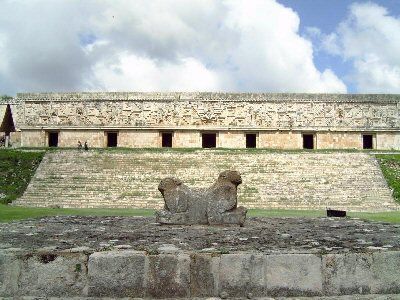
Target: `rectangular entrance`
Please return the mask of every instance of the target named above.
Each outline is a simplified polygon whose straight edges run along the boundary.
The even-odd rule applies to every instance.
[[[246,134],[246,148],[256,148],[256,139],[257,135],[255,134]]]
[[[59,133],[57,132],[49,132],[48,135],[48,146],[51,147],[58,147],[58,137]]]
[[[162,135],[162,147],[172,147],[172,133],[168,132],[163,132]]]
[[[302,135],[303,139],[303,149],[314,149],[314,135],[312,134],[304,134]]]
[[[361,137],[363,137],[363,149],[373,149],[373,135],[369,134],[365,134]]]
[[[203,133],[202,136],[202,147],[205,148],[216,148],[216,133]]]
[[[118,143],[118,133],[116,132],[107,132],[107,147],[117,147]]]

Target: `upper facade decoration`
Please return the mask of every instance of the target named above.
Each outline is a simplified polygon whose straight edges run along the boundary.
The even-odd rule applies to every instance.
[[[98,127],[183,128],[270,129],[274,130],[279,129],[285,130],[290,129],[362,130],[369,129],[400,130],[400,95],[351,95],[329,94],[242,94],[212,93],[69,93],[61,94],[46,93],[44,94],[18,94],[17,99],[22,104],[23,118],[22,123],[27,127]]]

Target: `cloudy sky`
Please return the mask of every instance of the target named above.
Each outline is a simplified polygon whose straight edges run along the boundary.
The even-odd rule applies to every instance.
[[[400,0],[349,1],[345,0],[142,0],[0,0],[0,94],[14,95],[18,92],[71,91],[217,91],[250,92],[393,93],[400,93]]]

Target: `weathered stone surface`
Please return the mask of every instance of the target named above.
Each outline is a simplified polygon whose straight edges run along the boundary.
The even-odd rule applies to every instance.
[[[44,295],[51,296],[76,296],[83,295],[87,282],[87,256],[80,253],[75,253],[59,255],[56,253],[39,253],[33,256],[28,256],[21,260],[21,271],[18,283],[19,287],[18,292],[19,295],[25,295],[40,296]]]
[[[125,251],[98,252],[89,256],[89,288],[88,292],[89,296],[100,296],[121,297],[125,297],[129,296],[134,297],[141,297],[145,296],[145,283],[146,257],[144,252],[127,250]]]
[[[13,202],[14,205],[30,206],[93,207],[145,208],[160,209],[165,205],[160,193],[155,187],[160,183],[160,179],[174,174],[190,187],[198,188],[211,186],[215,180],[215,176],[227,168],[238,170],[242,173],[243,182],[238,188],[239,205],[243,205],[247,208],[282,209],[307,209],[324,210],[328,207],[350,211],[384,211],[396,209],[400,206],[393,200],[390,190],[374,157],[365,153],[274,153],[262,150],[249,151],[243,150],[224,150],[180,152],[176,150],[158,152],[154,151],[121,152],[117,151],[68,151],[47,152],[22,198]]]
[[[337,254],[323,256],[325,288],[326,294],[331,295],[352,294],[356,293],[361,294],[367,294],[374,293],[381,294],[400,293],[400,284],[398,278],[400,278],[400,252],[396,251],[390,252],[357,253]]]
[[[392,252],[374,252],[372,256],[373,261],[372,268],[372,275],[373,273],[371,284],[371,293],[382,294],[387,294],[396,293],[400,294],[400,251],[394,251]]]
[[[191,255],[191,263],[190,267],[191,271],[191,296],[195,297],[218,296],[219,284],[219,278],[220,256],[216,256],[211,254],[199,253],[195,253]]]
[[[399,95],[294,94],[208,93],[42,93],[40,94],[17,94],[17,99],[20,103],[24,112],[18,121],[26,126],[81,126],[88,127],[109,125],[118,126],[141,126],[147,128],[159,126],[194,126],[202,125],[207,127],[232,128],[258,128],[283,129],[314,128],[355,129],[366,128],[370,130],[376,128],[398,128],[400,123],[398,116],[399,109],[398,105]]]
[[[374,133],[374,149],[400,149],[399,119],[399,95],[280,94],[222,93],[181,93],[56,93],[18,94],[17,98],[3,102],[11,104],[13,117],[18,128],[22,128],[22,132],[12,133],[11,138],[12,142],[23,146],[38,147],[47,146],[48,130],[59,130],[59,147],[75,147],[78,140],[87,140],[92,147],[107,147],[107,141],[104,132],[109,129],[118,130],[118,147],[161,147],[160,131],[168,130],[174,132],[172,147],[201,147],[199,136],[203,129],[218,131],[218,147],[231,148],[245,148],[248,129],[257,134],[257,148],[302,149],[301,131],[315,131],[316,145],[319,149],[362,149],[362,133]]]
[[[400,296],[395,294],[384,295],[375,294],[371,295],[355,295],[335,296],[331,297],[327,296],[317,297],[278,297],[274,298],[270,297],[258,297],[254,299],[261,300],[399,300]],[[126,298],[128,297],[120,298],[112,298],[82,297],[72,297],[74,298],[66,297],[61,298],[57,297],[46,298],[48,297],[39,297],[25,296],[23,297],[18,297],[18,300],[75,300],[115,300],[119,299],[124,300],[146,300],[146,298]],[[217,297],[195,297],[189,299],[196,300],[216,300],[227,299],[229,298]],[[4,300],[15,300],[15,298],[4,298]],[[242,296],[241,298],[237,298],[234,300],[244,300]],[[170,300],[177,300],[175,299],[167,299]],[[226,296],[224,294],[220,296]]]
[[[45,247],[57,247],[59,251],[81,247],[87,247],[93,251],[102,251],[120,246],[130,246],[134,250],[147,251],[151,253],[168,244],[172,245],[184,251],[200,251],[208,248],[207,252],[232,253],[255,250],[265,253],[310,253],[329,253],[377,251],[376,247],[394,251],[400,250],[400,224],[393,224],[382,222],[375,222],[349,218],[342,219],[332,218],[274,218],[248,217],[243,227],[233,226],[229,227],[200,225],[161,226],[155,222],[155,217],[124,217],[66,216],[55,216],[36,219],[30,219],[9,223],[0,223],[0,240],[9,242],[1,246],[7,248],[20,248],[32,250]]]
[[[273,255],[260,252],[228,254],[209,254],[194,252],[177,252],[173,254],[147,255],[129,250],[118,252],[114,251],[93,253],[88,266],[89,280],[89,294],[86,288],[75,290],[76,285],[68,279],[68,275],[63,274],[64,269],[58,261],[59,270],[54,270],[54,266],[46,269],[15,268],[14,262],[21,265],[39,255],[14,256],[15,260],[6,260],[0,255],[0,272],[14,270],[7,280],[13,280],[13,289],[4,290],[4,285],[0,285],[0,297],[11,297],[28,296],[24,299],[50,298],[56,296],[65,298],[90,296],[95,299],[126,297],[158,298],[169,299],[205,297],[219,297],[225,299],[242,299],[246,298],[277,299],[290,295],[299,299],[313,295],[323,296],[309,299],[375,299],[390,300],[399,299],[400,291],[398,283],[399,251],[367,253],[353,253],[352,262],[345,253],[334,254],[334,259],[339,262],[348,261],[354,264],[351,268],[340,269],[338,274],[330,277],[335,285],[341,280],[349,280],[345,288],[339,289],[337,295],[330,294],[329,282],[320,283],[338,270],[321,268],[321,257],[324,262],[331,260],[333,256],[324,254],[318,256],[311,254],[289,254]],[[41,253],[40,262],[50,264],[60,257],[54,253]],[[48,287],[38,289],[38,280],[32,272],[47,272],[43,276]],[[76,261],[76,255],[63,256],[63,264],[67,266],[69,259],[72,266]],[[360,295],[360,293],[370,293],[392,293],[386,297],[382,295]],[[360,282],[371,289],[359,290]],[[75,271],[84,271],[76,263]],[[140,275],[135,277],[129,271],[135,273],[139,271]],[[124,267],[120,265],[124,260],[128,264]],[[141,260],[131,259],[140,255]],[[356,280],[362,274],[361,282]],[[348,288],[355,283],[355,289]],[[65,290],[60,296],[61,288]],[[355,296],[341,296],[346,294]],[[353,259],[357,256],[362,259]]]
[[[0,251],[0,296],[11,296],[16,294],[18,289],[18,279],[20,272],[20,263],[16,255],[12,253],[5,251]]]
[[[209,189],[191,189],[182,183],[179,179],[173,178],[166,178],[161,181],[158,188],[164,198],[165,204],[164,210],[156,212],[156,216],[157,222],[164,224],[208,224],[212,225],[219,224],[236,224],[242,226],[245,220],[247,210],[243,207],[237,207],[237,186],[243,182],[238,171],[224,171],[219,176],[216,182]]]
[[[247,297],[250,293],[255,296],[262,296],[267,294],[267,284],[266,271],[265,256],[258,254],[239,253],[237,254],[225,254],[221,255],[219,271],[219,289],[220,293],[227,293],[229,298],[236,297]]]
[[[149,262],[148,269],[146,276],[146,289],[148,297],[158,298],[189,297],[190,295],[190,256],[185,254],[171,255],[173,254],[161,254],[159,255],[149,255],[148,258]]]
[[[343,254],[337,254],[325,255],[322,260],[324,277],[324,290],[327,295],[358,294],[368,294],[371,292],[371,288],[370,284],[372,280],[371,266],[373,262],[372,253],[347,253]]]
[[[294,254],[290,255],[267,255],[266,258],[267,279],[268,295],[275,296],[313,296],[322,295],[323,291],[322,280],[322,270],[321,259],[319,256],[311,254]]]

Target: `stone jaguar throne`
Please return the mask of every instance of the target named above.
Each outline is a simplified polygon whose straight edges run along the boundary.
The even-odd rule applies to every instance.
[[[157,222],[164,224],[208,224],[212,225],[223,224],[236,224],[243,226],[246,217],[247,209],[243,207],[237,207],[237,186],[243,182],[238,171],[223,171],[219,176],[217,180],[211,187],[204,189],[197,189],[191,188],[182,183],[182,181],[176,178],[166,178],[161,181],[158,188],[164,198],[165,204],[164,209],[156,212],[156,216]]]

